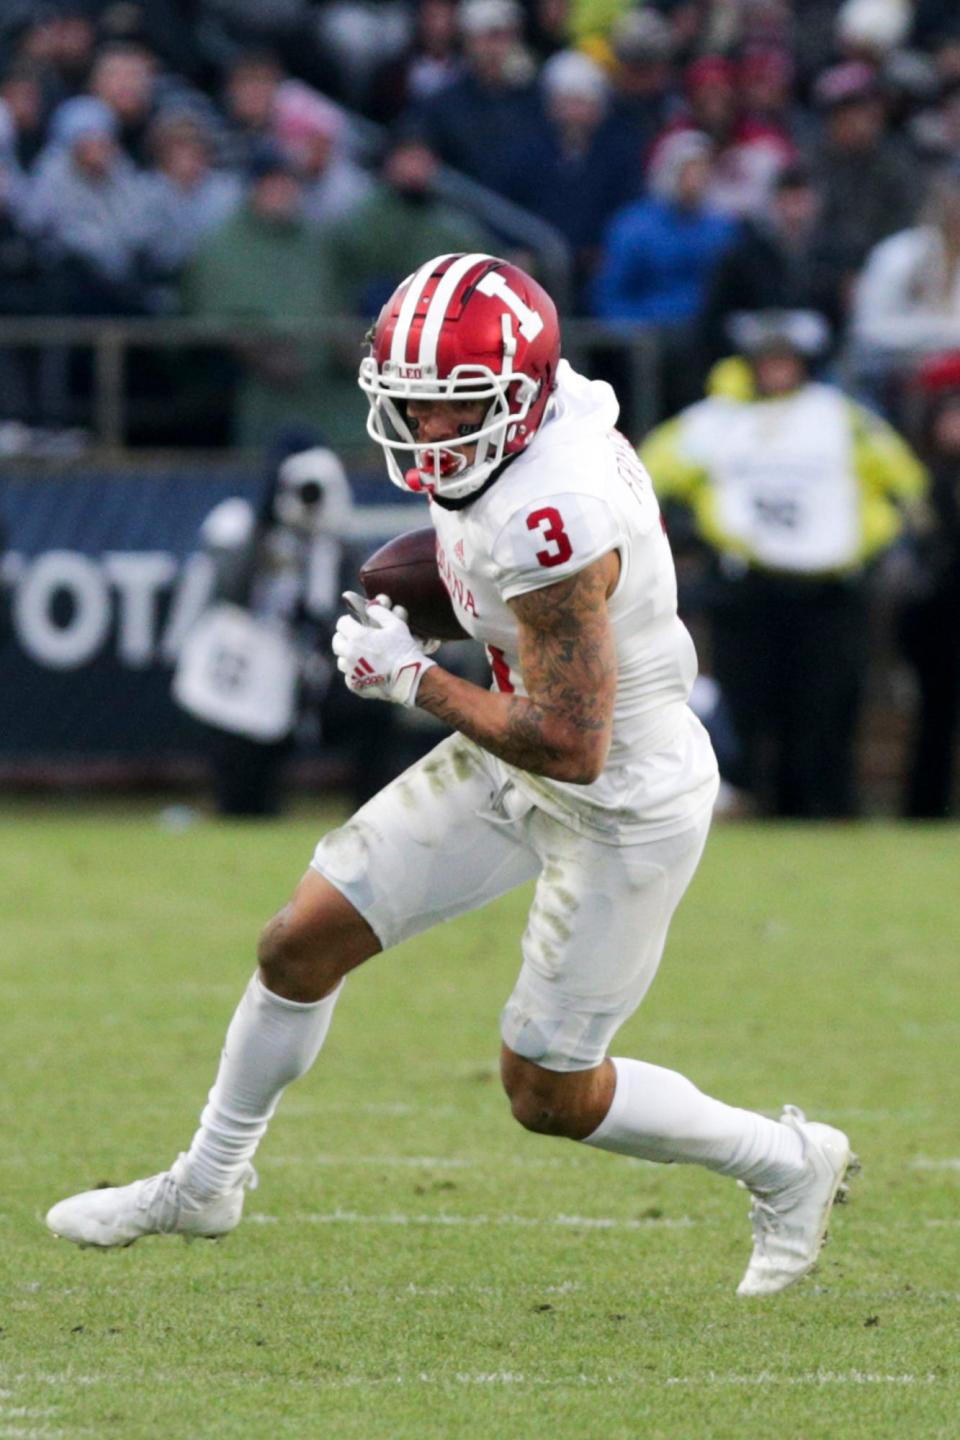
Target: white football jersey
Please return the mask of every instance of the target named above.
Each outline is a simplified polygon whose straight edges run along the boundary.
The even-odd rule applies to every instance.
[[[686,704],[697,671],[692,638],[677,616],[676,574],[650,479],[629,443],[615,429],[619,406],[610,385],[585,379],[561,360],[557,388],[537,436],[485,493],[461,510],[431,504],[441,572],[463,629],[485,644],[493,672],[493,689],[525,695],[518,655],[518,625],[507,601],[572,575],[610,551],[618,551],[621,576],[608,604],[617,651],[618,673],[612,741],[606,767],[595,783],[577,786],[507,766],[516,787],[553,817],[611,843],[663,836],[681,830],[716,795],[717,767],[708,736]]]

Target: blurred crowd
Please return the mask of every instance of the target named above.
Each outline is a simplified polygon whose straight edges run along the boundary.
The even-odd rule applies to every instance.
[[[234,346],[222,356],[218,383],[180,386],[181,407],[162,412],[187,437],[211,438],[224,376],[239,390],[227,437],[241,444],[266,444],[284,421],[310,419],[335,443],[355,441],[361,416],[352,376],[359,334],[382,300],[424,254],[473,248],[505,250],[537,271],[536,243],[520,248],[491,195],[546,223],[563,238],[572,263],[567,312],[656,329],[663,344],[664,410],[695,399],[711,361],[728,352],[731,313],[770,306],[811,307],[828,317],[861,385],[882,405],[895,405],[899,378],[918,356],[960,341],[960,12],[945,0],[465,0],[12,0],[0,12],[0,311],[9,315],[181,315],[267,322],[290,316],[331,322],[323,341]],[[8,353],[0,369],[0,414],[29,419],[52,393],[49,377]],[[480,186],[454,203],[437,185],[444,166]]]
[[[362,444],[365,406],[354,377],[364,329],[396,284],[428,255],[477,249],[507,254],[552,285],[544,235],[568,257],[560,303],[567,316],[605,321],[606,336],[656,332],[658,415],[678,418],[648,437],[645,450],[668,507],[689,509],[688,536],[714,559],[706,612],[740,751],[728,768],[776,814],[855,814],[854,755],[865,656],[865,584],[879,555],[901,555],[896,633],[920,700],[905,810],[920,817],[950,809],[960,708],[960,529],[960,7],[955,0],[218,0],[8,0],[0,9],[0,316],[190,317],[233,327],[214,352],[143,347],[129,373],[138,404],[135,444],[270,446],[287,425],[311,425],[335,451]],[[0,418],[34,426],[69,424],[71,397],[93,385],[89,359],[74,349],[8,344],[0,347]],[[756,369],[732,411],[729,364],[750,314],[815,317],[817,345],[776,343],[800,368],[780,391]],[[833,554],[823,507],[808,524],[798,505],[801,472],[822,477],[828,431],[834,504],[851,517],[844,554]],[[695,437],[714,424],[743,431],[739,474],[725,442],[701,454]],[[624,386],[623,352],[600,341],[587,368]],[[752,530],[718,522],[717,495],[746,495]],[[787,677],[742,667],[751,653],[793,655]],[[762,710],[800,677],[807,705]],[[824,376],[867,405],[846,408],[816,387]],[[783,464],[756,464],[781,446]],[[750,407],[782,393],[780,409]],[[773,740],[791,764],[770,762]]]

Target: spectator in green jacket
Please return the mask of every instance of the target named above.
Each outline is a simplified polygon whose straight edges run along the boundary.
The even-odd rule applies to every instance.
[[[356,444],[364,432],[364,405],[354,379],[361,334],[332,323],[330,334],[305,334],[302,322],[335,322],[347,308],[329,245],[302,215],[302,183],[284,153],[270,144],[256,150],[248,168],[248,189],[240,209],[200,247],[184,274],[182,296],[185,313],[252,325],[251,339],[236,346],[240,369],[233,442],[244,447],[269,445],[278,432],[295,424],[316,426],[334,446]],[[283,326],[291,321],[289,333],[263,339],[261,326]]]
[[[397,139],[386,154],[375,190],[356,210],[328,230],[328,237],[336,254],[339,278],[349,299],[348,309],[367,318],[374,318],[397,285],[431,255],[447,253],[489,252],[497,246],[492,236],[467,212],[441,199],[433,188],[440,162],[432,150],[420,139],[408,136]]]

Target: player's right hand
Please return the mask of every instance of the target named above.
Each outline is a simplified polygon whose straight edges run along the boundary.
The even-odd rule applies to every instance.
[[[363,698],[384,699],[410,707],[415,704],[417,691],[423,676],[435,663],[414,636],[397,608],[380,604],[379,600],[367,604],[363,623],[354,614],[341,616],[337,624],[332,646],[349,690]]]

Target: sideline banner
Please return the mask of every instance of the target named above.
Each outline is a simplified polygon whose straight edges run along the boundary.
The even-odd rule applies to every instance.
[[[110,472],[80,466],[52,477],[10,467],[0,474],[0,526],[5,532],[5,552],[0,559],[3,629],[0,639],[0,762],[42,758],[166,759],[196,751],[192,725],[170,696],[172,667],[185,633],[203,609],[209,594],[210,573],[206,558],[196,550],[198,530],[208,511],[223,498],[240,494],[258,505],[266,482],[262,470],[195,465]],[[383,505],[392,488],[381,477],[356,477],[360,549],[372,548],[372,540],[424,523],[423,506]]]

